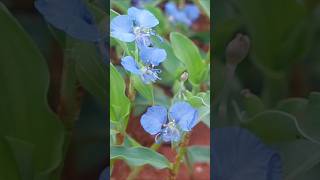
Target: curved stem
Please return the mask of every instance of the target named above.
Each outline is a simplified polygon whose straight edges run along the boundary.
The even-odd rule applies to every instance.
[[[181,162],[186,152],[186,148],[189,142],[190,137],[190,133],[186,133],[184,136],[182,141],[179,146],[179,150],[177,155],[176,156],[175,161],[170,171],[170,175],[169,180],[176,180],[176,178],[180,168]]]

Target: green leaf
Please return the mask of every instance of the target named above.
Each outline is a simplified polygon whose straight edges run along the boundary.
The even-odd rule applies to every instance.
[[[8,136],[14,138],[20,139],[26,142],[34,145],[35,157],[34,155],[35,171],[38,173],[47,170],[49,178],[62,161],[65,131],[61,122],[57,117],[50,109],[47,103],[47,92],[49,84],[49,76],[46,61],[41,54],[32,40],[6,8],[0,2],[0,21],[2,25],[2,32],[0,36],[1,41],[0,46],[0,81],[2,85],[0,89],[1,98],[0,107],[0,136]],[[2,151],[0,154],[1,157],[7,157],[6,153]],[[7,180],[12,178],[3,178]]]
[[[251,131],[261,138],[264,142],[269,143],[273,143],[287,141],[292,141],[297,139],[297,137],[301,136],[301,132],[299,131],[297,127],[297,123],[295,117],[290,114],[280,111],[273,111],[269,110],[271,111],[265,111],[258,114],[249,120],[244,126],[251,130]]]
[[[306,140],[299,140],[289,143],[284,143],[276,145],[276,147],[278,150],[281,156],[283,167],[283,175],[285,180],[291,180],[296,178],[297,176],[302,174],[306,172],[316,165],[320,162],[320,145]]]
[[[202,97],[204,104],[203,106],[198,109],[199,113],[199,117],[202,122],[204,122],[210,129],[210,91],[205,92],[207,93],[199,93],[199,96]]]
[[[129,148],[132,147],[141,147],[141,145],[133,138],[129,135],[127,134],[124,141],[124,146]]]
[[[149,100],[150,100],[151,104],[153,101],[154,97],[153,90],[153,86],[150,84],[144,84],[139,76],[134,75],[130,76],[132,77],[133,83],[134,88],[144,97]]]
[[[179,77],[184,70],[185,72],[185,68],[181,61],[176,57],[171,46],[168,41],[164,39],[164,42],[160,42],[160,41],[154,38],[153,41],[157,47],[161,48],[165,50],[167,54],[167,58],[162,64],[165,70],[167,70],[170,74],[172,76],[175,78],[179,78]]]
[[[202,82],[204,75],[205,71],[204,73],[206,67],[203,60],[202,59],[198,49],[192,41],[185,36],[180,33],[176,32],[172,32],[170,35],[170,38],[172,45],[173,50],[177,58],[182,62],[183,62],[186,67],[186,68],[189,73],[189,78],[190,82],[194,85],[198,85]]]
[[[200,0],[199,2],[204,11],[209,18],[210,18],[210,0]]]
[[[22,177],[18,175],[20,174],[18,165],[12,152],[11,148],[7,142],[3,137],[0,137],[0,153],[1,157],[0,166],[0,179],[7,180],[20,180],[21,178]]]
[[[79,41],[75,41],[75,43],[72,49],[71,54],[72,58],[75,60],[75,64],[76,74],[80,83],[85,89],[99,100],[104,104],[106,104],[107,96],[107,85],[108,81],[107,76],[107,67],[103,64],[102,60],[97,53],[97,49],[95,45],[90,43],[87,43]]]
[[[299,120],[304,114],[306,107],[308,103],[308,100],[303,98],[291,98],[287,99],[280,101],[276,107],[277,110],[280,110],[288,113],[293,115]]]
[[[187,148],[188,158],[191,164],[198,163],[210,163],[210,147],[208,146],[191,146]]]
[[[199,114],[199,119],[203,122],[209,127],[210,127],[210,91],[198,93],[196,96],[192,95],[188,90],[186,94],[187,98],[187,101],[194,107],[198,110]]]
[[[110,158],[111,160],[116,159],[122,159],[126,161],[129,165],[135,166],[139,166],[147,164],[151,165],[156,168],[158,169],[169,168],[170,164],[168,160],[162,155],[153,150],[150,149],[145,147],[137,147],[129,148],[121,146],[114,146],[110,148]]]
[[[296,180],[300,180],[304,179],[309,180],[318,180],[320,176],[320,163],[318,163],[318,164],[309,170],[304,173],[303,173],[299,175],[295,178],[293,179]]]
[[[125,83],[121,76],[114,66],[110,63],[110,116],[112,121],[118,122],[122,124],[122,128],[125,128],[127,124],[127,116],[129,115],[131,103],[125,94]]]
[[[259,113],[265,110],[265,106],[261,99],[257,96],[249,92],[244,92],[243,95],[242,100],[247,117],[250,118]]]
[[[309,97],[309,100],[306,107],[304,114],[303,119],[299,120],[299,124],[304,133],[311,139],[317,141],[319,144],[320,142],[320,123],[319,119],[320,111],[320,93],[318,92],[312,92]]]
[[[240,14],[235,18],[242,19],[250,35],[253,46],[252,47],[252,57],[256,64],[266,73],[272,75],[276,75],[288,69],[291,65],[295,64],[294,61],[301,59],[308,48],[308,42],[312,36],[311,30],[312,25],[305,7],[302,3],[296,1],[284,0],[280,3],[276,0],[260,1],[250,0],[235,1]]]
[[[16,138],[9,137],[5,137],[5,138],[9,145],[11,149],[11,151],[14,156],[19,169],[19,173],[21,177],[22,180],[29,180],[33,179],[35,175],[34,172],[34,163],[33,159],[34,147],[33,145],[29,143]]]

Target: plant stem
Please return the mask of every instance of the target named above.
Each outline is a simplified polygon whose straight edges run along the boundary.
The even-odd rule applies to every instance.
[[[176,178],[177,174],[178,174],[182,159],[184,156],[186,152],[186,148],[189,142],[190,137],[190,133],[186,133],[183,138],[182,141],[179,146],[179,150],[177,155],[176,156],[175,161],[171,169],[170,170],[170,175],[169,180],[176,180]]]
[[[145,166],[140,166],[136,167],[132,170],[128,176],[127,180],[133,180],[138,176],[140,172],[143,168]],[[154,143],[150,148],[151,149],[156,151],[161,145],[161,144]]]

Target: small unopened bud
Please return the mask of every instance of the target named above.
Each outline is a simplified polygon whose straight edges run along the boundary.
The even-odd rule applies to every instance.
[[[183,82],[187,80],[189,76],[188,72],[183,72],[180,77],[180,81],[184,81]]]
[[[238,64],[246,57],[249,51],[250,45],[250,40],[248,36],[238,33],[235,38],[230,42],[229,43],[226,50],[226,58],[228,63],[237,65]]]

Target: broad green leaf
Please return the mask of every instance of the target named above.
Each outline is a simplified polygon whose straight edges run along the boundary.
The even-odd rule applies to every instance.
[[[273,111],[269,110],[271,111],[265,111],[258,114],[249,120],[244,126],[251,130],[254,133],[261,138],[264,142],[269,143],[273,143],[287,141],[292,141],[297,139],[297,137],[301,136],[301,132],[299,131],[297,127],[297,123],[295,117],[290,114],[280,111]]]
[[[170,74],[170,75],[174,77],[174,78],[178,78],[185,69],[184,65],[181,62],[175,55],[171,46],[168,41],[164,39],[164,41],[162,42],[158,41],[155,39],[154,38],[155,45],[160,48],[165,49],[165,50],[167,54],[167,58],[162,64],[166,71],[167,70]]]
[[[122,124],[122,128],[125,128],[127,123],[127,117],[129,114],[131,104],[129,100],[125,94],[125,83],[121,76],[114,66],[110,63],[110,114],[111,120],[115,121]]]
[[[8,136],[14,138],[20,139],[26,142],[34,145],[34,158],[35,170],[37,173],[46,171],[49,178],[53,172],[59,166],[62,161],[63,148],[65,131],[61,122],[50,109],[47,103],[47,92],[49,84],[49,76],[46,62],[34,43],[15,19],[0,2],[0,21],[2,25],[2,32],[0,36],[1,41],[0,46],[0,79],[2,86],[0,89],[1,98],[0,107],[0,136]],[[8,155],[0,153],[0,157],[4,157]]]
[[[156,168],[158,169],[169,168],[170,164],[168,160],[161,154],[160,154],[155,151],[145,147],[137,147],[129,148],[121,146],[114,146],[110,147],[110,158],[111,160],[116,159],[122,159],[126,161],[129,165],[135,166],[139,166],[147,164],[151,165]]]
[[[107,85],[108,81],[107,76],[107,67],[103,64],[102,60],[103,59],[99,57],[97,47],[93,44],[87,43],[79,41],[75,41],[75,43],[72,49],[71,54],[72,58],[74,58],[75,62],[75,66],[77,77],[81,84],[87,91],[93,95],[98,99],[104,104],[106,104],[107,98]]]
[[[154,98],[153,87],[151,84],[144,84],[139,76],[133,75],[131,77],[133,81],[133,85],[136,90],[145,98],[147,99],[152,103]]]
[[[187,148],[188,158],[191,164],[198,163],[210,163],[210,147],[208,146],[191,146]]]
[[[132,147],[141,147],[141,145],[133,138],[129,135],[127,134],[124,141],[124,146],[129,148]]]
[[[187,91],[186,95],[188,103],[190,103],[193,107],[197,109],[199,114],[199,119],[203,122],[209,127],[210,127],[210,91],[198,93],[196,96],[192,95],[192,93],[188,91]]]
[[[199,119],[203,122],[210,128],[210,118],[211,120],[210,115],[210,91],[205,92],[207,93],[199,93],[199,96],[202,97],[203,102],[203,106],[202,106],[198,109],[199,113]]]
[[[205,12],[208,17],[210,18],[210,1],[212,0],[199,0],[199,2],[201,6]]]
[[[311,30],[312,22],[309,18],[304,5],[298,1],[286,0],[282,0],[280,4],[278,0],[270,0],[266,1],[262,0],[239,0],[241,1],[236,1],[238,10],[240,15],[236,15],[238,19],[242,19],[250,35],[253,46],[252,47],[252,57],[256,64],[265,72],[269,74],[275,75],[284,71],[294,64],[294,61],[301,59],[306,51],[308,46],[308,42],[312,36]]]
[[[21,180],[20,172],[19,171],[19,167],[17,163],[11,148],[7,142],[3,137],[0,137],[0,153],[1,157],[0,166],[0,179],[7,180]]]
[[[33,179],[35,175],[34,172],[34,164],[33,160],[34,152],[34,146],[31,144],[22,140],[10,137],[5,137],[5,138],[11,149],[11,151],[14,156],[19,169],[19,173],[22,180],[29,180]]]
[[[280,110],[288,113],[293,115],[297,118],[298,122],[300,118],[302,118],[303,115],[305,110],[308,103],[308,100],[303,98],[290,98],[288,99],[287,99],[280,101],[276,107],[277,110]]]
[[[318,164],[310,169],[304,173],[301,174],[297,176],[292,180],[300,180],[304,179],[309,180],[318,180],[320,176],[320,163],[318,163]]]
[[[183,62],[186,67],[186,68],[189,73],[189,78],[190,82],[194,85],[198,85],[202,82],[204,75],[206,66],[205,66],[204,62],[201,57],[199,50],[192,41],[185,36],[180,33],[176,32],[172,32],[170,35],[171,44],[172,44],[173,51],[178,59],[182,62]]]
[[[283,143],[276,145],[276,149],[277,149],[281,156],[283,167],[283,174],[284,180],[290,180],[294,179],[298,176],[306,172],[316,165],[320,162],[320,145],[306,140],[298,140],[290,143]]]
[[[303,118],[299,122],[299,124],[302,130],[307,136],[313,140],[318,141],[316,142],[320,143],[320,123],[319,119],[320,111],[320,93],[318,92],[312,92],[309,97],[309,100],[306,106],[306,107]]]

